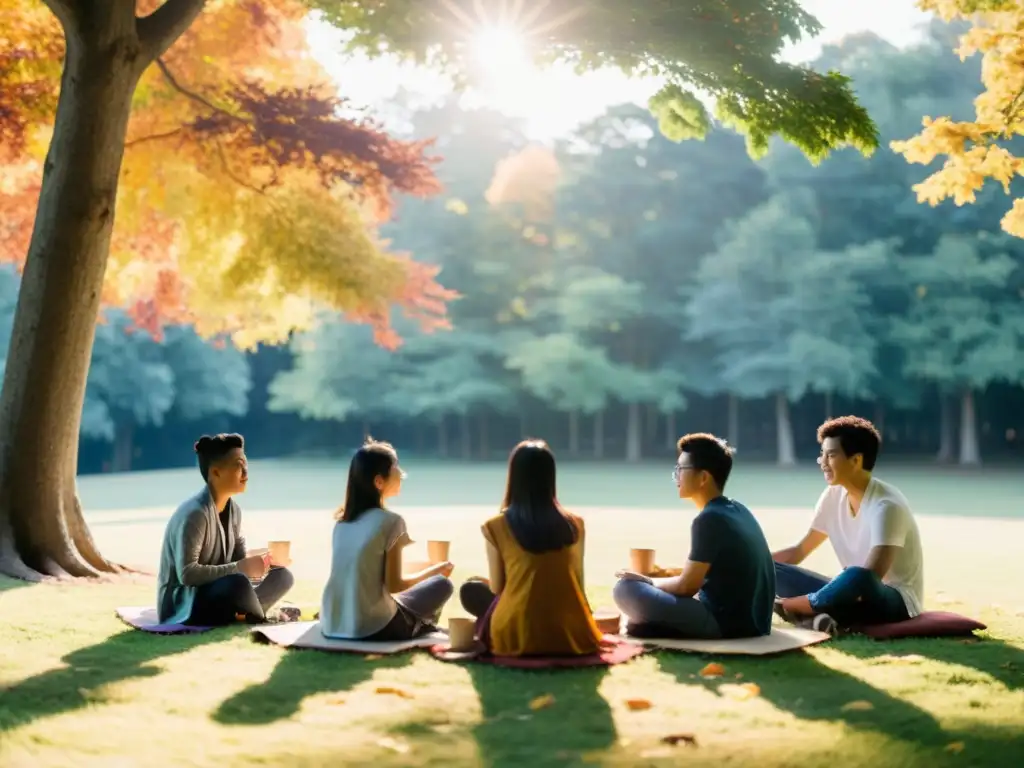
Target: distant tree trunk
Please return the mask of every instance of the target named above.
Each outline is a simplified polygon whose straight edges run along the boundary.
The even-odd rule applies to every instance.
[[[186,29],[203,5],[196,0],[170,0],[148,19],[136,20],[134,1],[97,3],[51,3],[65,29],[66,46],[59,99],[18,300],[0,398],[0,573],[32,581],[51,576],[91,577],[123,570],[100,555],[83,517],[76,490],[79,433],[86,382],[114,220],[117,190],[133,93],[142,70]]]
[[[740,426],[739,421],[739,397],[729,393],[727,405],[728,410],[727,417],[727,442],[734,448],[739,447],[739,430]]]
[[[644,437],[644,442],[653,441],[657,435],[658,419],[658,411],[653,405],[649,405],[645,408],[646,414],[646,427]]]
[[[437,421],[438,453],[441,458],[447,457],[449,452],[447,428],[446,420],[444,414],[439,414]]]
[[[460,417],[461,451],[463,459],[468,460],[472,459],[471,423],[468,413],[461,413]]]
[[[131,470],[134,447],[134,424],[129,421],[116,424],[113,449],[112,468],[113,472],[127,472]]]
[[[642,419],[641,406],[635,402],[628,405],[627,416],[626,453],[626,460],[631,463],[635,463],[640,461],[642,452]]]
[[[678,438],[676,423],[676,412],[670,411],[665,418],[666,444],[669,450],[675,450]]]
[[[425,435],[425,431],[422,423],[417,421],[415,428],[415,442],[417,453],[422,454],[425,450],[426,439]]]
[[[885,402],[881,401],[877,401],[875,405],[875,412],[873,422],[879,433],[884,435],[886,416]]]
[[[974,395],[972,390],[966,388],[961,394],[961,411],[959,465],[976,466],[981,464],[978,436]]]
[[[595,459],[602,459],[604,455],[604,411],[599,411],[594,414],[594,439],[593,454]]]
[[[569,455],[575,457],[579,456],[580,450],[579,419],[579,412],[576,410],[571,410],[568,415],[568,419]]]
[[[788,399],[784,393],[777,393],[775,400],[778,465],[783,466],[794,466],[796,461],[793,432]]]
[[[824,416],[826,421],[832,419],[834,411],[833,406],[833,393],[827,391],[824,395]]]
[[[952,463],[954,456],[955,432],[955,405],[954,400],[944,393],[940,393],[940,444],[936,460],[941,463]]]
[[[486,460],[489,456],[489,443],[488,418],[486,413],[481,413],[478,422],[478,435],[479,439],[478,454],[482,460]]]
[[[520,440],[526,439],[528,437],[527,426],[527,421],[525,411],[521,410],[519,416]]]

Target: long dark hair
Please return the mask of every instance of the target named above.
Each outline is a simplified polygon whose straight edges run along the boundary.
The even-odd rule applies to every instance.
[[[383,502],[380,491],[374,483],[377,476],[387,478],[398,464],[397,451],[388,443],[367,438],[365,443],[356,452],[351,459],[344,503],[335,513],[335,519],[341,522],[353,522],[366,510],[382,507]]]
[[[519,443],[510,454],[506,489],[502,509],[514,537],[524,550],[537,554],[560,549],[574,544],[579,539],[579,530],[557,500],[555,458],[547,444],[540,440],[526,440]]]

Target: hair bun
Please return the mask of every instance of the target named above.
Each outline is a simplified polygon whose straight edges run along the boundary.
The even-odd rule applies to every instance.
[[[203,435],[199,440],[195,442],[194,447],[195,453],[199,454],[205,451],[209,446],[213,442],[211,437]]]

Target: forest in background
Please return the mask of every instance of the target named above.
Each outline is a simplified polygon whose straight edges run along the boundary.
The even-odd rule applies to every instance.
[[[888,453],[970,464],[1024,454],[1024,243],[999,231],[1008,203],[1001,190],[990,186],[974,206],[920,206],[911,189],[930,169],[906,164],[886,143],[916,133],[923,115],[968,116],[980,88],[977,62],[956,60],[954,33],[936,22],[925,44],[902,51],[867,33],[826,48],[815,67],[845,71],[882,132],[883,146],[870,160],[845,150],[814,167],[796,150],[777,142],[763,161],[750,161],[740,136],[717,129],[704,142],[665,140],[647,109],[631,105],[617,106],[549,149],[529,145],[515,120],[491,112],[459,110],[454,101],[421,110],[395,104],[415,137],[435,137],[444,193],[430,200],[404,199],[384,232],[396,247],[443,268],[439,281],[462,294],[450,307],[453,330],[426,334],[396,318],[405,343],[394,353],[373,345],[372,329],[327,317],[317,331],[295,337],[289,347],[263,347],[250,354],[205,343],[189,328],[171,327],[161,341],[128,329],[128,319],[111,312],[97,334],[83,417],[82,471],[189,464],[191,442],[198,433],[231,429],[247,434],[250,456],[348,451],[366,431],[426,455],[498,459],[524,433],[547,438],[562,455],[627,460],[667,456],[677,433],[700,428],[726,435],[745,456],[789,463],[815,452],[814,429],[826,416],[856,411],[883,427]],[[0,335],[9,338],[18,285],[13,270],[0,279]]]

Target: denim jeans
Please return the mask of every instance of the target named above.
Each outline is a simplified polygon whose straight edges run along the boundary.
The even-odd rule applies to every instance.
[[[901,592],[884,584],[875,573],[864,567],[848,567],[831,580],[824,576],[794,565],[775,563],[778,597],[796,597],[806,595],[814,612],[828,614],[840,625],[846,627],[902,621],[910,618]]]
[[[233,623],[237,614],[243,614],[252,619],[262,622],[268,609],[280,600],[294,585],[294,577],[286,567],[272,567],[263,580],[255,588],[245,575],[237,573],[222,577],[198,588],[191,613],[187,624],[198,626],[219,626]]]
[[[441,575],[435,575],[394,596],[398,606],[398,610],[392,620],[382,629],[370,636],[362,639],[370,641],[398,641],[412,639],[434,630],[444,606],[455,591],[451,580]]]
[[[613,588],[613,600],[627,619],[627,632],[638,637],[670,637],[684,639],[718,639],[722,637],[722,632],[716,620],[707,607],[695,598],[675,596],[643,581],[622,579]]]

